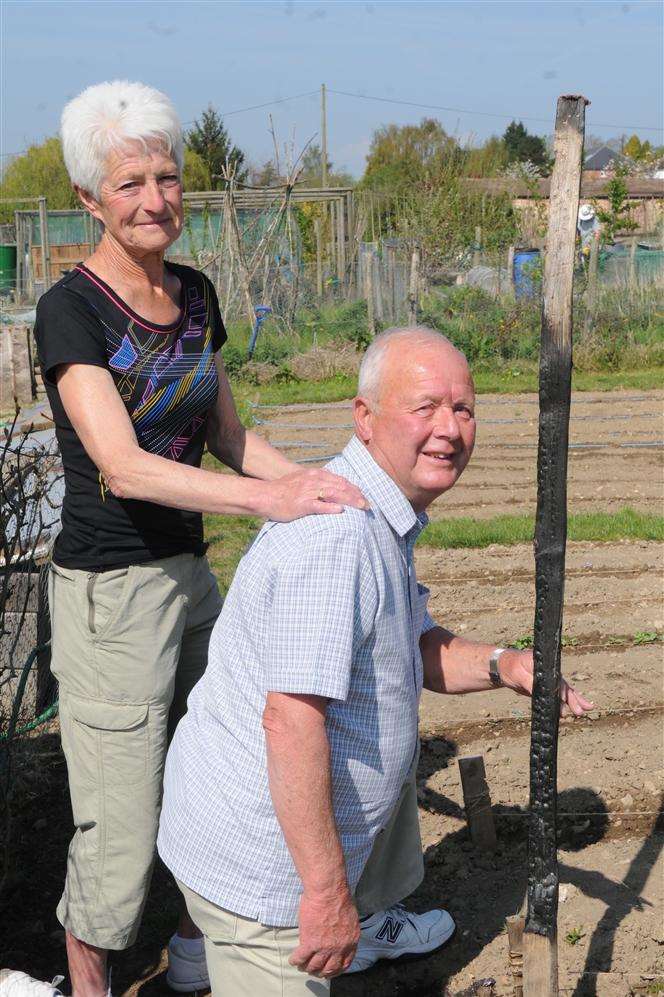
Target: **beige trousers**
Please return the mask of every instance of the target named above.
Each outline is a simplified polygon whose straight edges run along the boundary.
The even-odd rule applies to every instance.
[[[204,934],[206,957],[213,997],[322,997],[330,992],[330,982],[303,973],[289,963],[288,958],[298,945],[298,927],[269,927],[226,910],[205,899],[178,881],[192,919]],[[355,893],[355,901],[361,917],[374,913],[402,900],[420,884],[424,873],[418,814],[414,766],[389,823],[378,836]]]
[[[205,670],[210,633],[223,603],[205,558],[185,554],[97,574],[53,565],[48,586],[52,627],[52,671],[59,681],[61,737],[67,764],[75,831],[69,850],[65,889],[56,913],[62,925],[79,939],[101,948],[123,949],[135,940],[150,882],[160,810],[164,762],[169,739],[186,706],[187,695]]]

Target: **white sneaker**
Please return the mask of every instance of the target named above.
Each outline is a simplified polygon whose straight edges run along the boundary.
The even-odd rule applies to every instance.
[[[355,956],[346,974],[364,971],[381,959],[395,959],[405,956],[414,956],[431,952],[446,943],[454,933],[456,925],[449,913],[441,909],[435,909],[422,914],[415,914],[407,911],[401,903],[377,913],[361,923],[361,936]]]
[[[57,975],[50,984],[46,982],[37,980],[22,972],[4,968],[0,973],[0,997],[62,997],[61,991],[56,987],[65,977]]]
[[[172,990],[184,993],[209,989],[210,984],[205,955],[203,938],[197,939],[183,939],[178,934],[174,934],[169,941],[168,950],[168,969],[166,979],[168,985]]]

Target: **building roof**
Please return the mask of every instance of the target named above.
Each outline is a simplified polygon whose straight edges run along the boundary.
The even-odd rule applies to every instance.
[[[505,177],[494,177],[492,178],[468,178],[464,181],[468,186],[478,191],[492,194],[507,193],[514,197],[526,199],[548,198],[550,194],[550,177],[527,184],[521,181]],[[638,177],[624,177],[629,199],[645,199],[649,198],[664,199],[664,180]],[[588,179],[582,176],[581,187],[581,199],[602,198],[608,196],[607,189],[608,179]]]
[[[590,154],[584,159],[584,170],[601,171],[605,170],[614,164],[619,164],[625,161],[625,157],[619,152],[607,146],[602,146],[601,148]]]

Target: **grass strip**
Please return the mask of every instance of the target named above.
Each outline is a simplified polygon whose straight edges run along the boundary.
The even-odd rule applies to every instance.
[[[250,407],[250,403],[268,405],[282,405],[298,403],[319,403],[339,401],[352,398],[356,391],[357,378],[353,375],[340,374],[318,381],[295,381],[273,382],[258,386],[252,386],[240,380],[233,380],[233,392],[241,408]],[[634,370],[573,372],[573,389],[577,391],[648,390],[664,387],[664,367],[658,366]],[[509,367],[495,370],[475,369],[474,375],[477,394],[511,394],[538,392],[538,373],[536,368]]]
[[[509,546],[522,543],[532,543],[534,535],[534,517],[525,515],[518,516],[503,515],[484,520],[478,520],[466,517],[431,522],[417,542],[422,546],[447,549],[458,548],[483,548],[493,545]],[[637,512],[627,506],[615,513],[591,513],[573,514],[568,517],[568,539],[572,541],[586,541],[605,542],[622,540],[664,541],[664,516]]]
[[[210,566],[218,581],[222,595],[225,595],[235,572],[238,563],[261,526],[261,520],[252,517],[213,515],[204,515],[204,535],[209,545],[207,555]]]
[[[486,520],[463,518],[431,522],[418,541],[421,546],[437,548],[482,548],[492,545],[512,545],[532,542],[534,533],[534,518],[527,516],[513,516],[505,515]],[[573,514],[568,518],[568,539],[573,540],[594,541],[639,540],[664,541],[664,516],[639,513],[627,507],[614,514],[605,513]],[[240,559],[260,528],[261,520],[251,517],[205,515],[204,520],[205,536],[209,544],[208,559],[219,582],[222,593],[226,593]]]

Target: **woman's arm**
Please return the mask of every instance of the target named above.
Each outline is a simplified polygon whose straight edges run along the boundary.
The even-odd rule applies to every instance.
[[[215,357],[219,383],[219,390],[216,404],[208,415],[207,448],[218,460],[242,474],[265,480],[272,480],[297,471],[299,466],[285,457],[265,440],[243,426],[237,414],[230,386],[220,352]]]
[[[310,514],[342,512],[344,504],[367,509],[367,504],[360,491],[344,479],[325,470],[298,471],[270,481],[224,475],[189,466],[146,452],[140,448],[130,419],[109,371],[99,367],[82,364],[62,364],[56,370],[57,385],[64,408],[87,454],[100,471],[110,491],[119,498],[149,501],[171,507],[216,514],[248,514],[284,521]]]

